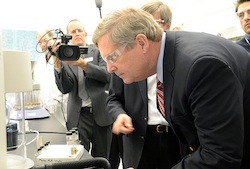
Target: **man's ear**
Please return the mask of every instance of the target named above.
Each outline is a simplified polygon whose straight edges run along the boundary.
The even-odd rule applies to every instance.
[[[144,42],[140,40],[139,41],[139,45],[141,45],[143,47],[144,46]]]
[[[136,41],[141,47],[143,51],[144,54],[148,49],[149,46],[147,45],[149,45],[147,37],[143,34],[138,34],[135,39]]]

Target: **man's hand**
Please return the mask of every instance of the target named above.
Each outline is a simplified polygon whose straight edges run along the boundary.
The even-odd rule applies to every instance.
[[[131,117],[127,116],[129,115],[124,114],[120,114],[120,116],[119,114],[116,120],[113,124],[113,125],[112,129],[113,133],[117,134],[117,135],[121,133],[124,134],[129,134],[133,132],[134,130]]]
[[[78,60],[74,61],[64,61],[64,63],[71,65],[77,66],[81,67],[85,72],[87,68],[87,63],[84,59],[80,57]]]

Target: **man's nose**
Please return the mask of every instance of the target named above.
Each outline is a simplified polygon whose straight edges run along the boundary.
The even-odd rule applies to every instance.
[[[111,63],[107,62],[107,70],[109,73],[113,73],[115,71],[116,67]]]
[[[47,50],[46,49],[46,44],[42,43],[41,42],[40,47],[42,50],[43,51]]]
[[[109,73],[112,73],[110,64],[108,62],[107,64],[107,69]]]
[[[250,19],[250,16],[246,10],[244,13],[244,19],[243,17],[244,21],[246,19]]]
[[[76,29],[75,34],[77,34],[78,36],[79,32],[78,29],[77,31]]]
[[[44,48],[44,46],[45,48],[47,44],[43,43],[41,43],[40,46]]]

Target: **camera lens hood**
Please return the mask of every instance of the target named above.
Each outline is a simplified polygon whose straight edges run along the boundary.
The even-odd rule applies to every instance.
[[[80,50],[79,46],[73,45],[62,45],[64,44],[60,45],[58,50],[57,53],[57,58],[61,59],[59,60],[68,61],[75,61],[79,59],[81,53]]]

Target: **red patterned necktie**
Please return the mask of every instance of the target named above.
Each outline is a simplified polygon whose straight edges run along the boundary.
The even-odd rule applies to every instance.
[[[158,105],[160,111],[163,116],[165,117],[164,101],[164,90],[163,85],[159,80],[157,77],[157,87],[156,91],[157,95]]]

